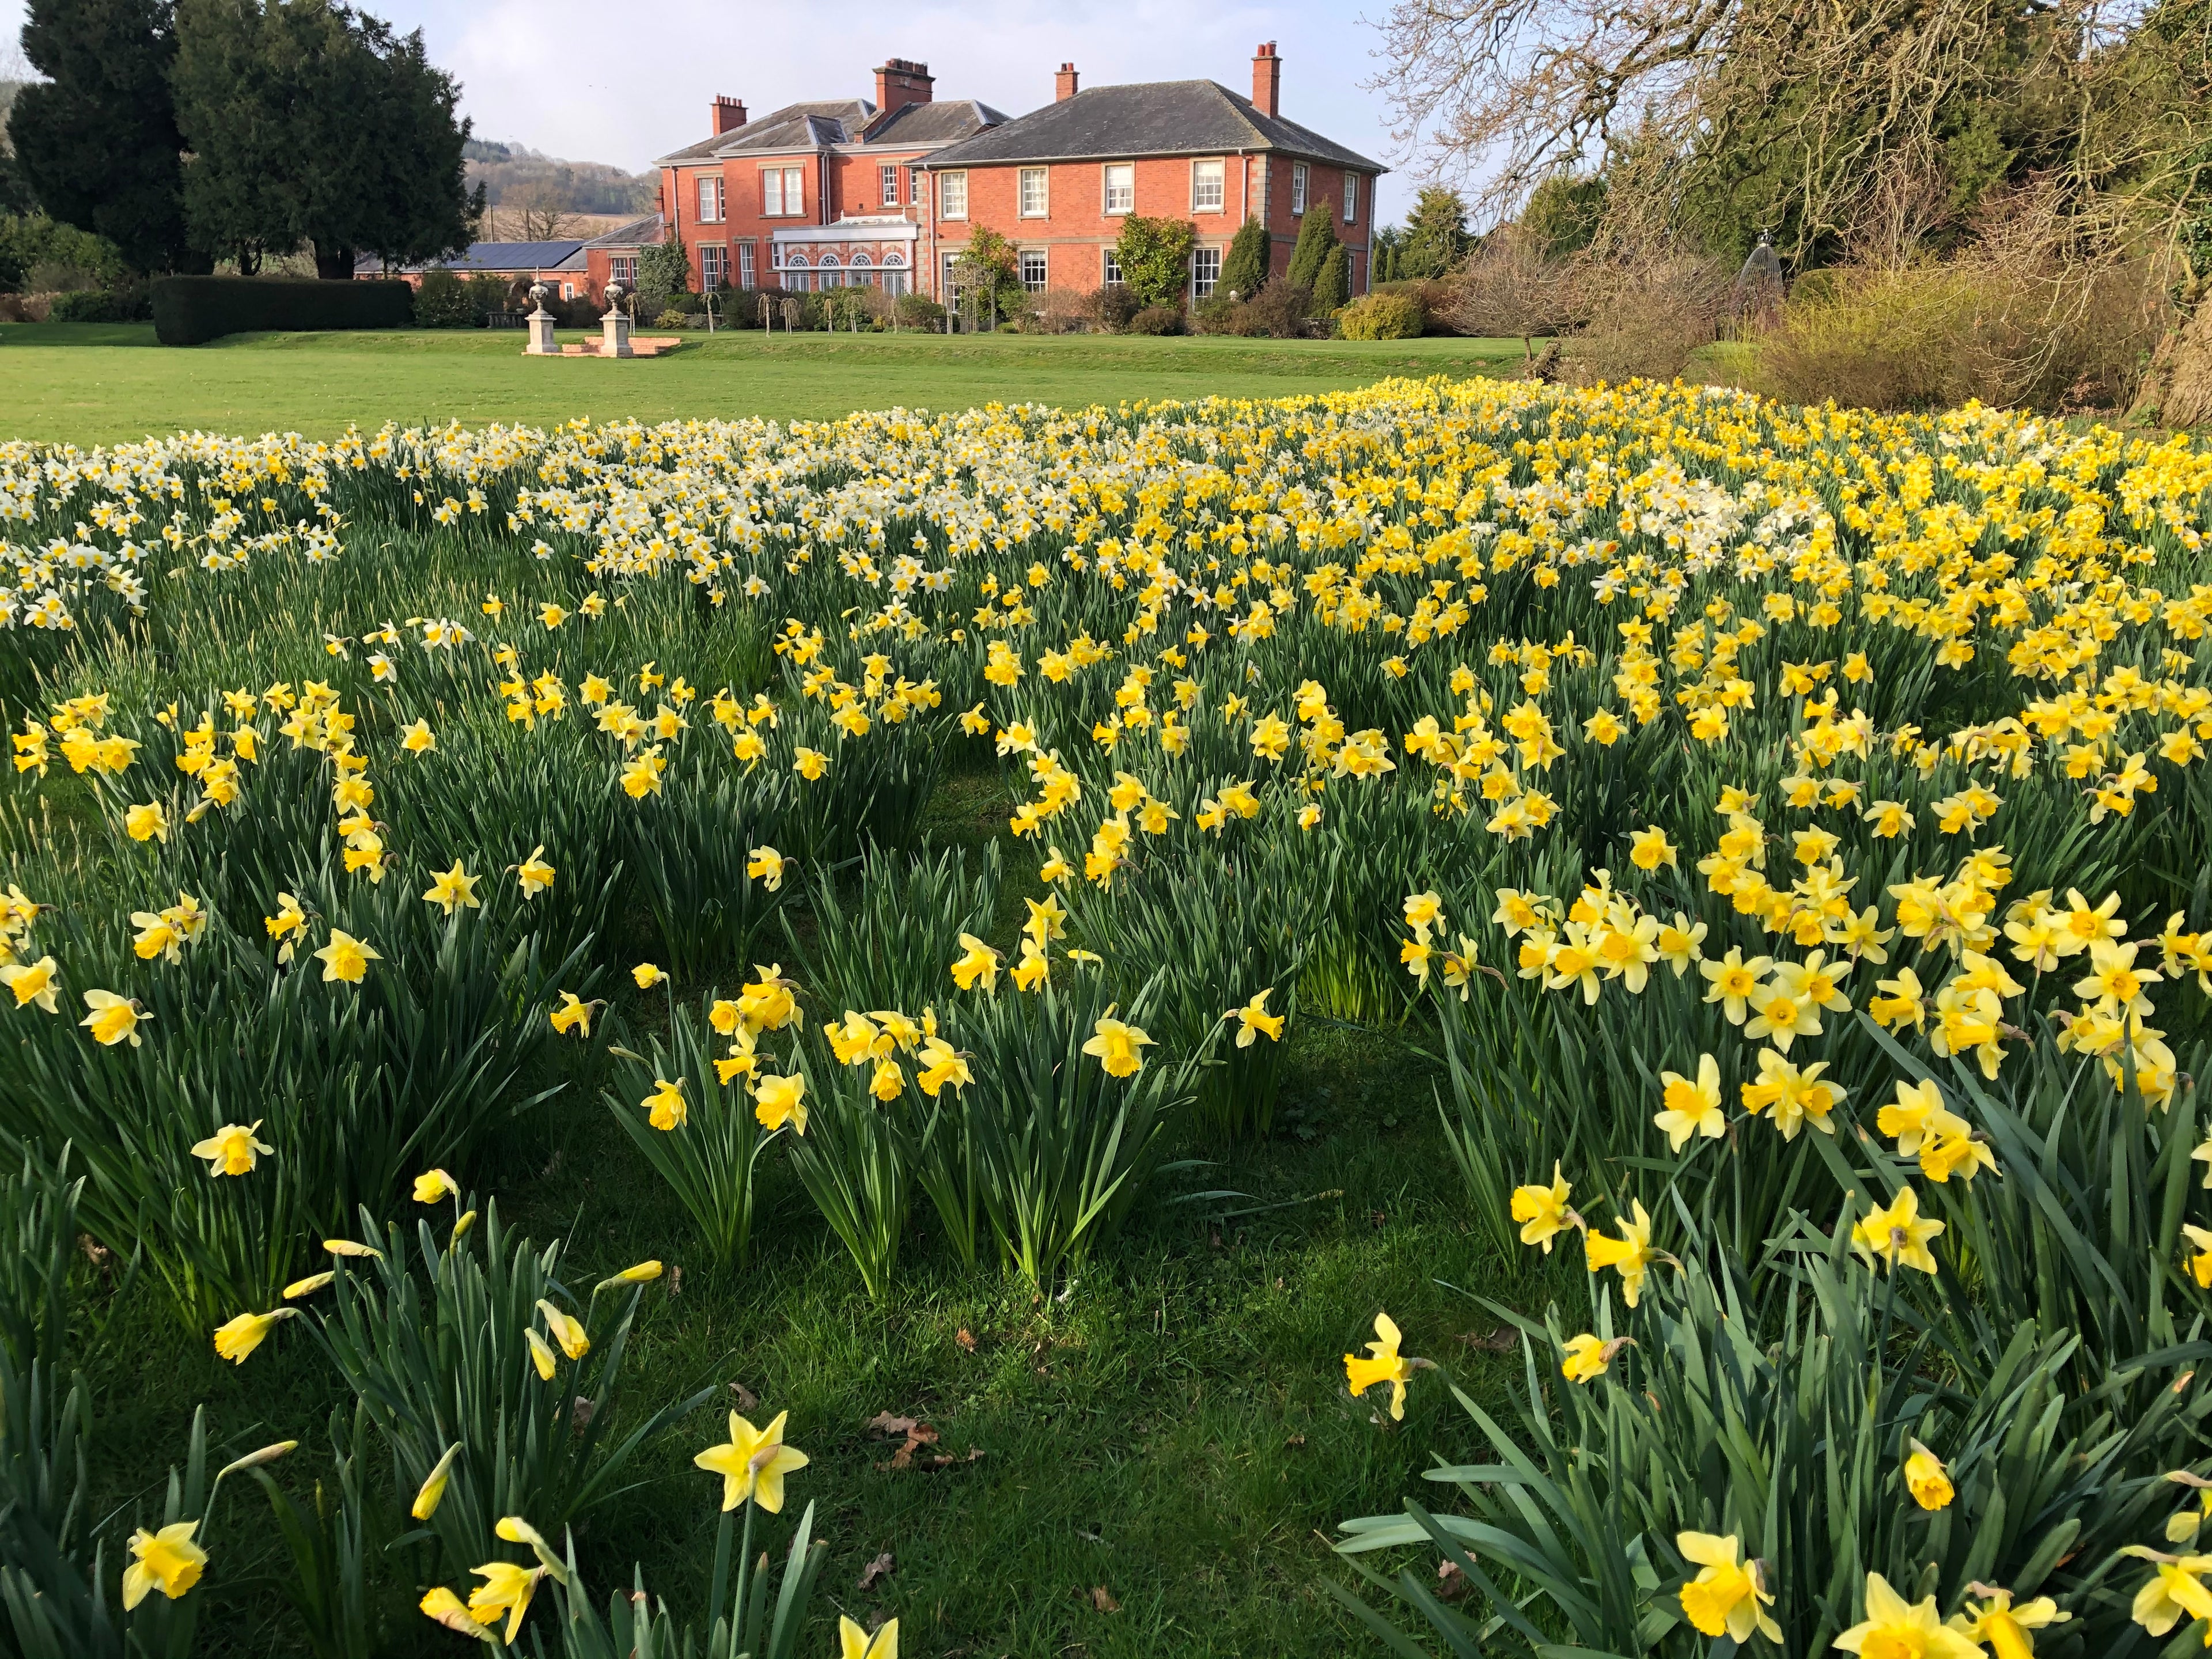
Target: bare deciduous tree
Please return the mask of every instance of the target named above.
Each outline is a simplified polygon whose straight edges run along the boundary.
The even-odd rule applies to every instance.
[[[1526,361],[1534,360],[1534,337],[1560,332],[1574,320],[1574,273],[1571,261],[1549,258],[1536,239],[1511,226],[1493,234],[1447,283],[1449,296],[1440,310],[1453,330],[1463,335],[1522,338]]]
[[[1400,153],[1447,177],[1487,173],[1485,205],[1502,218],[1545,176],[1565,167],[1616,165],[1632,150],[1655,196],[1672,203],[1697,173],[1784,141],[1796,170],[1791,256],[1847,224],[1886,155],[1927,149],[1955,97],[2019,75],[2022,51],[2064,58],[2094,33],[2097,0],[1396,0],[1381,21],[1382,69],[1370,84],[1387,98]]]
[[[551,241],[563,240],[574,234],[578,218],[556,192],[541,185],[530,185],[517,191],[501,205],[520,233],[518,240],[527,241]]]

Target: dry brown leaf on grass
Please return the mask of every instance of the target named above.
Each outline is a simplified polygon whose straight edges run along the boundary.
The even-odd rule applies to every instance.
[[[977,1344],[976,1339],[967,1328],[963,1327],[956,1333],[955,1342],[963,1350],[971,1353],[976,1351]]]
[[[732,1381],[729,1386],[739,1412],[749,1413],[757,1408],[760,1403],[758,1396],[741,1382]]]
[[[865,1566],[857,1581],[857,1589],[864,1594],[872,1590],[880,1580],[890,1575],[895,1570],[895,1560],[891,1552],[886,1551],[877,1556]]]
[[[1518,1335],[1513,1328],[1506,1326],[1498,1326],[1485,1333],[1469,1332],[1462,1334],[1456,1339],[1463,1345],[1480,1351],[1504,1353],[1513,1351],[1518,1345]]]
[[[1090,1593],[1090,1598],[1096,1611],[1106,1613],[1113,1613],[1121,1611],[1121,1606],[1105,1586],[1093,1586]]]
[[[884,1412],[870,1419],[866,1427],[886,1438],[900,1439],[902,1443],[888,1461],[874,1465],[879,1470],[896,1470],[916,1468],[933,1471],[980,1460],[984,1455],[981,1449],[971,1448],[963,1456],[941,1452],[917,1458],[916,1454],[922,1448],[938,1443],[940,1436],[933,1425],[915,1419]]]

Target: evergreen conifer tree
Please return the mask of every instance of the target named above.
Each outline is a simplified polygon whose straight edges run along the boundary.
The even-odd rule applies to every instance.
[[[1217,286],[1217,292],[1236,294],[1241,300],[1249,300],[1260,291],[1267,279],[1270,248],[1267,233],[1260,220],[1251,217],[1237,230],[1225,255]]]
[[[1288,268],[1287,280],[1296,286],[1312,291],[1320,278],[1322,265],[1336,243],[1334,203],[1325,199],[1309,203]]]
[[[1346,303],[1350,296],[1350,252],[1341,242],[1334,245],[1322,262],[1314,289],[1313,313],[1324,319]]]
[[[26,58],[46,78],[21,88],[9,112],[8,131],[27,192],[54,219],[108,237],[136,268],[150,270],[207,269],[189,248],[181,192],[181,150],[169,79],[176,48],[173,13],[167,0],[30,0],[21,40]]]

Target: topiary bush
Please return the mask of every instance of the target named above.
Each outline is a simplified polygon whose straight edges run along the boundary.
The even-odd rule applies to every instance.
[[[474,325],[477,319],[477,304],[467,286],[455,273],[442,266],[434,266],[424,273],[414,295],[412,313],[414,323],[425,328],[457,328]]]
[[[1418,337],[1425,331],[1426,318],[1419,301],[1407,294],[1369,294],[1342,308],[1336,317],[1341,337],[1353,340],[1390,340]]]

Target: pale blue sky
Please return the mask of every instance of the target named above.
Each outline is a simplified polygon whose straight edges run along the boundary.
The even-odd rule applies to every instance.
[[[803,98],[872,95],[872,67],[891,55],[927,61],[940,97],[975,96],[1018,115],[1051,100],[1056,65],[1073,60],[1087,84],[1206,77],[1248,93],[1255,45],[1273,39],[1283,60],[1282,113],[1388,165],[1390,148],[1382,105],[1358,84],[1372,73],[1375,37],[1356,3],[1194,3],[1194,0],[848,0],[773,4],[747,0],[654,0],[639,6],[583,0],[368,0],[364,8],[407,30],[422,26],[433,58],[458,76],[478,137],[525,143],[553,155],[641,169],[658,155],[705,134],[708,101],[718,93],[741,97],[756,113]],[[0,66],[13,58],[23,0],[0,0]],[[1382,181],[1381,218],[1401,218],[1412,181],[1395,173]]]

